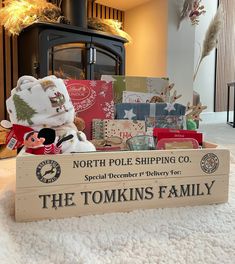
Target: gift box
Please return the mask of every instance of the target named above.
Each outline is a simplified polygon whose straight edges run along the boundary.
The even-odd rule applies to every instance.
[[[185,129],[187,128],[186,123],[186,116],[184,115],[162,115],[158,116],[152,117],[147,117],[145,118],[146,124],[147,127],[154,128],[162,128],[181,129]]]
[[[108,82],[97,80],[98,81],[80,80],[64,80],[65,83],[77,116],[81,118],[85,121],[85,128],[84,132],[89,140],[91,138],[92,130],[92,119],[98,118],[103,119],[114,119],[114,108],[113,93],[113,89],[112,82]]]
[[[137,135],[142,135],[146,134],[146,130],[145,121],[120,120],[110,120],[106,119],[104,120],[98,119],[94,119],[92,122],[92,138],[98,140],[105,140],[103,145],[108,145],[115,146],[119,145],[122,149],[126,149],[126,140]]]
[[[119,103],[121,104],[116,104],[116,118],[119,119],[140,120],[144,120],[148,117],[162,116],[167,115],[174,115],[183,116],[185,115],[186,107],[180,104],[176,103],[169,105],[171,104],[165,103]]]
[[[122,101],[123,95],[123,91],[129,91],[142,92],[147,93],[160,94],[163,89],[169,86],[169,82],[168,78],[156,78],[142,77],[130,76],[108,75],[102,75],[100,80],[108,81],[108,82],[112,81],[113,82],[114,94],[114,99],[115,103],[121,103]]]
[[[203,142],[203,134],[200,132],[189,130],[173,130],[153,128],[153,136],[157,138],[158,141],[162,139],[177,138],[191,138],[197,140],[198,144],[202,146]]]

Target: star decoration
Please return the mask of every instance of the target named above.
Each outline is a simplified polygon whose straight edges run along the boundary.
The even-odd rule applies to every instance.
[[[166,110],[169,112],[174,111],[176,110],[174,106],[174,103],[165,103],[168,105],[163,109]]]
[[[133,120],[131,119],[137,115],[133,113],[133,109],[129,109],[131,110],[124,110],[125,113],[124,118],[125,119],[126,118],[130,120]]]
[[[90,80],[90,85],[93,87],[95,87],[97,83],[95,82],[97,81],[92,80],[91,82]]]

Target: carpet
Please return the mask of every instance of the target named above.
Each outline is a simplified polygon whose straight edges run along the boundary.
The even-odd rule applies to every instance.
[[[128,213],[117,213],[48,221],[49,220],[29,223],[15,223],[14,218],[14,185],[8,185],[0,194],[0,264],[107,264],[133,264],[152,263],[167,264],[176,263],[189,264],[193,263],[202,264],[222,263],[231,264],[235,262],[235,160],[232,155],[231,160],[230,189],[229,202],[224,204],[203,206],[146,210],[138,210]]]

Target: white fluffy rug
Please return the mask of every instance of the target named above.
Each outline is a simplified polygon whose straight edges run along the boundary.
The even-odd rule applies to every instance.
[[[235,264],[235,162],[231,169],[229,203],[216,205],[179,208],[148,210],[140,210],[128,213],[119,213],[68,219],[27,223],[14,223],[14,187],[9,187],[0,193],[0,264],[71,264],[88,263],[96,264],[103,263],[118,264],[132,263],[130,264],[151,263],[168,264],[175,263],[200,264],[218,263]]]

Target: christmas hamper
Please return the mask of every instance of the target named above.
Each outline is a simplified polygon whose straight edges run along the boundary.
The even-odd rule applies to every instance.
[[[63,81],[53,76],[49,76],[39,80],[28,76],[24,76],[19,79],[17,87],[13,89],[10,97],[7,101],[7,108],[12,125],[6,144],[12,149],[25,145],[16,158],[16,182],[15,213],[16,221],[29,221],[69,217],[114,212],[124,212],[141,209],[201,205],[227,202],[228,198],[229,170],[229,151],[225,149],[220,149],[213,143],[200,142],[200,148],[193,144],[195,148],[185,147],[179,139],[181,148],[171,148],[176,145],[166,141],[163,149],[145,148],[137,148],[134,139],[140,140],[153,138],[154,132],[158,137],[162,132],[156,125],[159,110],[160,115],[174,116],[170,122],[181,126],[173,128],[174,134],[169,125],[169,118],[159,123],[164,132],[173,133],[175,137],[182,137],[183,123],[179,123],[175,118],[175,109],[181,109],[178,116],[185,116],[185,111],[177,106],[168,88],[162,93],[162,86],[157,96],[163,100],[159,102],[152,102],[145,108],[149,115],[144,117],[139,120],[135,118],[136,113],[130,113],[131,108],[126,108],[126,102],[115,110],[116,104],[122,104],[119,97],[118,102],[113,102],[111,92],[112,83],[105,81]],[[77,125],[74,121],[75,116],[84,121],[86,127]],[[199,132],[192,131],[188,133],[194,139]],[[152,106],[157,103],[165,104],[164,110],[162,105]],[[125,111],[123,116],[119,111]],[[190,114],[188,120],[193,120]],[[174,93],[174,98],[179,97]],[[188,139],[186,144],[191,144]]]

